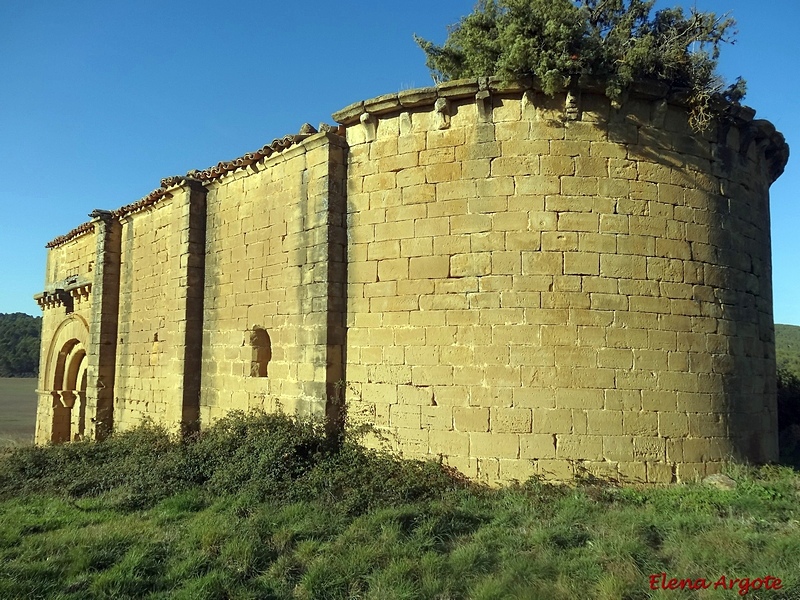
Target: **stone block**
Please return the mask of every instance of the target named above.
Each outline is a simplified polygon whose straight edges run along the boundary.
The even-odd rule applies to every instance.
[[[468,212],[472,214],[493,214],[498,213],[503,214],[507,211],[508,203],[507,197],[503,196],[479,196],[468,200]]]
[[[516,274],[521,274],[521,253],[510,251],[493,251],[491,254],[491,274],[507,274],[511,275]]]
[[[432,218],[422,219],[415,221],[415,237],[425,237],[429,236],[433,237],[442,236],[446,236],[450,234],[450,220],[446,217],[438,217],[436,218]]]
[[[475,432],[469,433],[470,443],[470,456],[480,458],[500,458],[515,459],[519,458],[520,436],[516,434],[506,433],[481,433]]]
[[[543,252],[550,252],[578,251],[578,236],[576,232],[561,231],[557,232],[553,231],[546,231],[541,234]],[[550,273],[552,274],[561,274],[560,273]]]
[[[403,171],[398,176],[402,183],[401,196],[402,205],[428,204],[436,200],[436,186],[429,183],[425,183],[424,173],[420,173],[419,178],[414,178],[405,175]]]
[[[385,281],[407,279],[409,275],[409,259],[405,258],[398,258],[394,259],[382,260],[378,261],[378,277],[380,281]]]
[[[539,409],[534,408],[533,413],[533,432],[540,434],[549,434],[572,433],[573,429],[573,418],[572,411],[559,408],[557,409],[547,409],[543,408]]]
[[[395,430],[397,443],[397,448],[401,454],[411,457],[422,457],[428,454],[429,446],[429,432],[427,429],[403,428],[401,427]]]
[[[567,156],[572,157],[585,156],[589,156],[591,143],[587,140],[566,140],[552,139],[550,144],[551,154],[554,156]]]
[[[461,179],[461,163],[456,162],[454,163],[433,164],[426,167],[426,181],[429,183],[452,182],[459,182]],[[464,190],[471,190],[472,186],[468,185],[464,185]],[[365,177],[365,189],[367,182]]]
[[[617,240],[616,235],[604,233],[588,233],[578,233],[579,250],[583,252],[595,252],[609,254],[615,254],[617,249]]]
[[[561,184],[561,194],[568,196],[597,196],[599,193],[599,180],[595,177],[575,177],[565,176],[560,178]]]
[[[580,231],[597,232],[599,229],[599,216],[593,213],[577,212],[566,212],[558,215],[558,229],[561,231]]]
[[[412,279],[434,279],[447,278],[450,271],[450,259],[445,256],[423,256],[425,257],[411,258],[409,264],[409,277]]]
[[[644,437],[634,436],[633,440],[634,452],[634,456],[635,460],[646,461],[664,461],[666,457],[665,439],[656,437]]]
[[[500,231],[491,231],[487,232],[473,233],[469,235],[470,245],[471,252],[489,252],[495,250],[502,250],[505,243],[505,234]]]
[[[490,430],[494,433],[530,433],[532,429],[532,413],[530,409],[526,408],[515,408],[493,407],[490,410]]]
[[[514,195],[515,191],[514,178],[509,176],[503,176],[499,177],[490,177],[477,181],[477,192],[479,197],[497,197]]]
[[[433,254],[445,256],[462,253],[466,253],[470,251],[470,241],[469,237],[458,234],[447,236],[438,236],[433,238]]]
[[[723,438],[728,436],[726,420],[719,414],[690,413],[688,416],[689,426],[689,435],[695,437],[714,437]]]
[[[456,254],[450,258],[449,274],[453,277],[465,277],[487,275],[491,272],[491,253],[484,252],[482,253]]]
[[[561,184],[558,176],[538,175],[518,175],[514,177],[517,195],[530,195],[535,196],[561,193]]]
[[[524,482],[537,474],[536,466],[533,461],[526,460],[500,459],[499,463],[500,469],[500,480],[506,482]]]
[[[596,253],[578,252],[564,252],[564,274],[598,275],[600,267],[600,255]]]
[[[492,160],[491,165],[491,176],[495,178],[510,178],[514,176],[539,175],[540,171],[540,160],[547,158],[534,155],[527,155],[525,156],[500,156]]]
[[[400,257],[425,257],[430,256],[433,252],[433,237],[420,237],[422,238],[406,239],[400,240]],[[411,263],[409,268],[413,270],[412,263]],[[414,279],[414,274],[409,276]]]
[[[562,458],[572,460],[593,460],[597,461],[602,460],[603,446],[603,440],[602,436],[559,434],[556,437],[556,452],[557,458]]]
[[[421,407],[413,405],[390,404],[389,409],[389,421],[391,426],[416,430],[421,429]]]
[[[449,366],[444,366],[425,365],[421,366],[412,366],[412,384],[420,386],[431,385],[452,385],[454,381],[453,378],[453,367]]]
[[[574,479],[575,473],[574,461],[562,459],[541,459],[536,461],[538,473],[545,478],[557,481],[570,481]]]
[[[455,406],[453,409],[454,426],[457,431],[470,432],[489,432],[489,408],[477,407],[465,407]]]
[[[608,178],[608,161],[603,157],[579,156],[575,157],[575,175],[581,177],[589,177]]]
[[[423,406],[421,409],[421,421],[422,427],[439,432],[447,432],[453,429],[453,422],[452,407],[448,406]]]
[[[574,389],[564,388],[556,390],[556,407],[564,409],[599,409],[603,408],[604,402],[604,394],[602,389]],[[595,370],[589,369],[590,373]]]
[[[556,434],[531,434],[520,436],[520,458],[537,460],[540,459],[556,459]]]
[[[545,176],[570,176],[575,174],[575,160],[569,156],[556,156],[549,155],[541,157],[540,161],[541,169],[541,174]]]
[[[482,232],[489,232],[492,228],[492,219],[491,215],[483,214],[467,214],[454,216],[450,218],[450,226],[452,234],[470,234]]]
[[[647,275],[647,265],[645,256],[615,255],[600,255],[600,274],[605,277],[611,277],[623,279],[645,279]]]
[[[623,411],[599,410],[586,410],[587,422],[587,432],[592,435],[619,436],[623,434]]]
[[[452,431],[440,431],[431,429],[429,436],[429,445],[431,454],[446,456],[451,458],[446,462],[456,467],[456,464],[452,462],[454,457],[460,457],[464,460],[469,454],[470,443],[469,434]]]
[[[396,220],[391,222],[376,224],[374,230],[374,240],[379,242],[387,240],[406,239],[415,237],[415,222],[412,220]]]
[[[618,465],[618,469],[620,476],[620,481],[626,484],[639,484],[647,482],[646,467],[645,462],[620,462]]]
[[[378,260],[399,258],[400,254],[400,244],[398,240],[386,240],[388,241],[376,242],[372,242],[367,245],[367,254],[368,260]]]
[[[654,436],[658,435],[658,414],[654,412],[643,412],[625,412],[623,415],[623,430],[626,435],[643,436]]]
[[[419,152],[419,164],[425,166],[431,165],[453,163],[455,160],[455,153],[453,147],[438,147],[440,148],[428,149]]]
[[[397,388],[396,396],[399,403],[402,404],[420,406],[431,406],[433,403],[433,389],[430,387],[420,387],[409,385],[399,385]]]

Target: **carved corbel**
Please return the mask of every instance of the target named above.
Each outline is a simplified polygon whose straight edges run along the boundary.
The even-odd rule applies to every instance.
[[[521,104],[523,119],[527,114],[529,119],[535,114],[536,105],[535,100],[535,91],[528,89],[530,90],[525,90],[522,96],[522,102]],[[531,115],[528,114],[529,109],[533,114]]]
[[[411,117],[409,112],[402,112],[400,115],[399,125],[400,129],[400,133],[402,135],[411,133],[412,129],[412,124]]]
[[[668,104],[666,99],[661,99],[655,103],[653,110],[652,125],[657,128],[664,128],[667,113],[668,109]]]
[[[490,122],[492,118],[492,109],[491,96],[488,87],[488,78],[479,78],[479,90],[475,96],[479,119],[484,122]]]
[[[449,100],[445,98],[440,98],[435,101],[436,121],[436,125],[438,130],[448,129],[451,123],[450,104]]]
[[[59,288],[54,291],[54,293],[57,299],[57,305],[64,305],[67,314],[74,312],[74,300],[70,292],[63,289]]]
[[[113,212],[107,210],[99,209],[95,209],[88,215],[93,219],[99,220],[108,223],[113,219]]]
[[[580,119],[580,92],[578,89],[571,86],[567,91],[565,103],[565,116],[567,121],[575,121]]]
[[[371,142],[376,139],[377,129],[377,119],[371,114],[366,112],[361,114],[360,121],[364,129],[366,140],[367,142]]]
[[[475,96],[479,119],[485,122],[490,122],[492,119],[492,103],[490,93],[488,90],[481,90]]]

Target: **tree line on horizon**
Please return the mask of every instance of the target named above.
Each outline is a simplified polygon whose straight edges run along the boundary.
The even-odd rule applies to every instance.
[[[22,313],[0,313],[0,377],[36,377],[38,373],[42,318],[32,316]]]

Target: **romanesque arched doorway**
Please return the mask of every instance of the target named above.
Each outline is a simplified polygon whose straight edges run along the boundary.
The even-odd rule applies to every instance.
[[[49,432],[42,431],[36,435],[40,442],[48,440],[57,443],[82,439],[87,433],[87,416],[90,412],[87,408],[88,357],[87,353],[88,335],[88,327],[84,319],[76,315],[70,315],[55,331],[49,345],[43,377],[40,381],[41,388],[40,397],[49,404],[49,423],[39,423],[44,427],[49,426]]]
[[[86,387],[87,379],[86,374],[87,360],[86,351],[82,343],[76,339],[71,339],[64,344],[58,354],[52,389],[53,403],[53,421],[51,439],[54,443],[80,439],[85,435],[86,415]]]

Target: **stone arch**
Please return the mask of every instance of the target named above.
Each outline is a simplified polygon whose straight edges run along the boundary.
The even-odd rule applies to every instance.
[[[80,439],[85,435],[86,421],[86,392],[88,377],[87,371],[88,363],[87,349],[89,333],[87,322],[78,315],[72,314],[56,328],[47,353],[43,380],[46,390],[52,398],[52,417],[50,441],[57,443]]]
[[[270,336],[264,328],[256,326],[250,331],[250,344],[252,349],[251,368],[250,375],[253,377],[268,377],[268,365],[272,357],[272,349]]]
[[[62,396],[72,395],[72,406],[70,422],[70,439],[74,441],[84,439],[86,423],[86,392],[88,360],[85,349],[82,344],[78,344],[70,355],[65,374],[64,386]]]
[[[43,382],[46,388],[51,389],[55,380],[55,372],[59,365],[59,355],[70,340],[76,340],[80,342],[84,348],[88,348],[89,334],[89,326],[85,319],[78,314],[72,313],[58,325],[53,334],[49,345],[43,370],[44,374]]]

